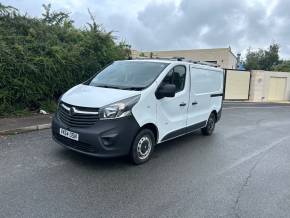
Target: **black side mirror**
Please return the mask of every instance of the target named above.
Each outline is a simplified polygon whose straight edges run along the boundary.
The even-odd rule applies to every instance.
[[[165,97],[175,97],[176,89],[176,85],[172,84],[166,84],[159,86],[159,87],[156,92],[156,97],[157,99],[161,99]]]

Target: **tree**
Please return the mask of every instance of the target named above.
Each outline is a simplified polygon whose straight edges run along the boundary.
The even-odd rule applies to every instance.
[[[42,20],[46,23],[50,25],[61,25],[65,23],[69,23],[72,24],[73,22],[73,21],[69,19],[69,13],[61,12],[63,11],[58,12],[52,11],[51,8],[51,4],[47,4],[47,5],[44,4],[42,5],[44,9],[44,13],[42,13]]]
[[[269,49],[267,50],[260,49],[257,51],[251,51],[251,49],[249,49],[247,54],[246,57],[245,68],[248,70],[272,70],[275,65],[279,64],[279,45],[274,43],[275,44],[270,45]]]
[[[273,67],[274,72],[275,71],[286,72],[290,72],[290,62],[289,60],[287,61],[280,61],[282,62],[277,65]]]

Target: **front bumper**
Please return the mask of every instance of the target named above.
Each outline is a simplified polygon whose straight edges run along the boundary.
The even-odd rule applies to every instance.
[[[85,154],[93,156],[102,157],[111,157],[120,156],[128,154],[133,141],[135,136],[140,128],[137,122],[133,116],[126,117],[117,119],[107,120],[101,120],[97,121],[94,125],[86,127],[71,127],[65,124],[59,119],[57,114],[53,117],[52,124],[52,135],[54,140],[58,143],[72,150]],[[65,137],[59,134],[60,128],[62,128],[79,134],[79,141],[75,141],[71,139]]]
[[[222,106],[221,109],[218,111],[217,116],[217,121],[215,122],[217,122],[221,119],[222,111]]]

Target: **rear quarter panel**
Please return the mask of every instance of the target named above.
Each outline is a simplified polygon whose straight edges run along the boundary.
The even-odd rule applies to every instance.
[[[197,102],[197,104],[189,108],[188,113],[188,125],[193,125],[193,124],[207,120],[210,114],[214,110],[218,112],[221,108],[222,104],[223,84],[223,69],[213,69],[206,67],[202,66],[198,66],[192,65],[190,69],[191,71],[191,85],[190,102]],[[213,97],[211,96],[215,94],[220,94],[220,96]]]

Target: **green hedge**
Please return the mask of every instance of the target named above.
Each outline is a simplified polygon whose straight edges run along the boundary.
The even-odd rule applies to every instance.
[[[116,44],[111,32],[105,32],[92,18],[92,24],[88,24],[87,29],[79,29],[75,27],[67,14],[62,12],[51,12],[50,5],[44,6],[45,12],[42,18],[35,18],[20,14],[15,8],[5,6],[0,4],[0,116],[10,114],[18,110],[26,109],[35,110],[39,109],[43,102],[56,101],[61,94],[74,85],[79,83],[85,80],[109,63],[115,60],[128,58],[130,51],[129,47],[123,43]]]

